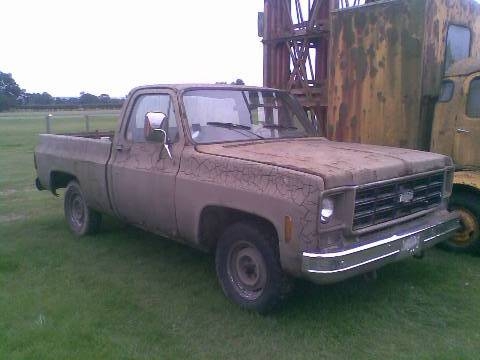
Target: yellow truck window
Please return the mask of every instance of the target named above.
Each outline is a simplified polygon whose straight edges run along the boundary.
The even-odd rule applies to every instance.
[[[477,77],[471,82],[468,96],[467,105],[467,116],[474,118],[480,118],[480,77]]]
[[[453,25],[449,25],[447,38],[445,58],[445,71],[454,63],[458,61],[470,57],[471,37],[471,32],[469,28],[464,26],[455,25],[451,24]]]

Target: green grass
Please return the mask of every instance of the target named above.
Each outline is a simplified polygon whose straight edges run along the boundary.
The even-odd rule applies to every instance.
[[[336,285],[322,287],[299,281],[295,291],[278,312],[266,317],[241,310],[226,299],[216,281],[212,258],[189,248],[124,225],[108,217],[99,235],[76,240],[69,232],[63,217],[63,199],[34,190],[33,152],[37,133],[44,131],[44,113],[0,113],[0,359],[300,359],[478,359],[480,346],[480,257],[450,254],[433,248],[422,261],[413,259],[390,265],[381,270],[377,282],[368,282],[359,277]],[[53,129],[57,131],[77,131],[83,128],[80,114],[62,113],[55,114]],[[115,117],[104,113],[98,113],[92,119],[92,128],[111,129],[115,128]]]

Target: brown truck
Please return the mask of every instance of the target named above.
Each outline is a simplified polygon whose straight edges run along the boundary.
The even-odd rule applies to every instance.
[[[58,135],[42,134],[35,152],[38,188],[55,192],[59,188],[66,188],[64,205],[66,220],[75,235],[91,234],[98,230],[102,213],[113,215],[140,228],[215,253],[217,276],[225,294],[242,307],[265,312],[278,302],[290,277],[303,277],[322,284],[335,282],[376,269],[388,263],[414,255],[423,255],[423,250],[451,236],[460,226],[457,214],[447,212],[447,202],[452,190],[453,168],[451,159],[447,156],[414,150],[335,142],[317,136],[300,104],[287,92],[270,89],[240,86],[159,85],[135,88],[129,95],[115,133]]]

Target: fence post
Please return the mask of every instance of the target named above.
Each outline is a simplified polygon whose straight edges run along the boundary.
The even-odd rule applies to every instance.
[[[86,132],[89,133],[90,131],[90,120],[89,115],[85,115],[85,124]]]
[[[47,114],[45,118],[46,122],[46,130],[47,134],[50,134],[51,132],[51,118],[53,117],[52,114]]]

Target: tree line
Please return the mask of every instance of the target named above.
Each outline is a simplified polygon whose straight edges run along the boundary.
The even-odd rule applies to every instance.
[[[47,108],[52,109],[66,109],[89,108],[120,108],[124,102],[124,98],[112,98],[107,94],[94,95],[87,92],[81,92],[79,97],[54,97],[47,92],[37,93],[30,93],[20,87],[13,78],[11,74],[0,71],[0,111],[4,111],[14,109],[43,109]]]

